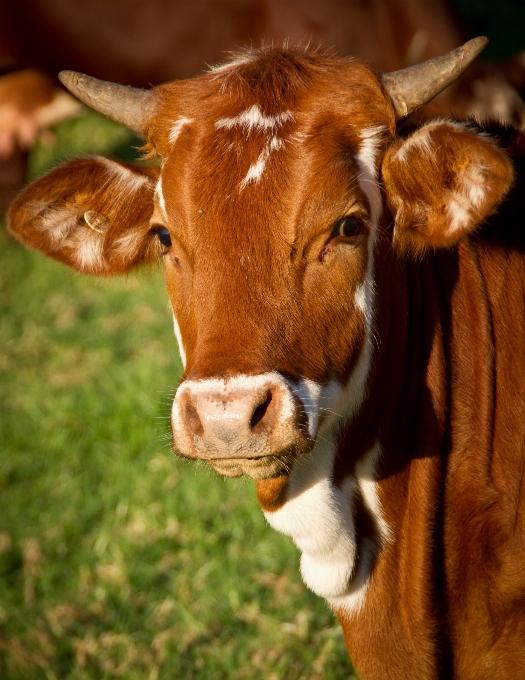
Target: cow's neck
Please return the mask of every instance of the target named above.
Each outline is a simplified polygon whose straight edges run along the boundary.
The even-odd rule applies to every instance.
[[[378,242],[375,257],[375,286],[373,343],[365,400],[343,428],[325,431],[312,453],[297,462],[286,490],[286,503],[276,512],[265,513],[271,525],[292,537],[302,552],[301,569],[305,582],[314,592],[326,598],[342,621],[359,621],[378,590],[370,587],[371,578],[387,580],[393,608],[400,594],[399,585],[388,573],[393,559],[402,560],[402,553],[417,556],[406,568],[404,587],[417,582],[417,573],[432,573],[434,534],[443,486],[440,471],[445,428],[443,420],[447,402],[447,371],[442,338],[447,329],[447,311],[457,271],[457,257],[451,253],[416,264],[404,262],[394,257],[388,244]],[[438,616],[434,610],[432,582],[414,591],[412,599],[426,630],[430,629]],[[391,623],[385,619],[385,630],[391,630]],[[383,615],[389,617],[388,608],[383,608]],[[386,647],[394,642],[387,636]],[[408,645],[413,642],[407,632]]]
[[[352,450],[352,437],[359,433],[365,442],[367,423],[378,433],[383,455],[377,471],[375,491],[381,507],[381,519],[388,528],[389,538],[377,552],[373,572],[364,599],[367,607],[352,608],[341,602],[333,607],[342,623],[351,657],[359,668],[374,677],[389,676],[388,659],[399,658],[411,659],[410,678],[452,677],[448,644],[450,605],[443,593],[451,575],[466,567],[459,563],[449,570],[445,562],[447,523],[452,533],[465,533],[462,550],[450,554],[469,555],[467,533],[461,526],[461,511],[455,517],[449,498],[462,498],[470,492],[466,489],[450,492],[457,479],[465,480],[470,488],[476,481],[476,463],[487,453],[473,441],[488,437],[493,415],[480,410],[492,400],[483,398],[483,392],[490,389],[491,346],[491,312],[479,259],[480,251],[474,242],[465,242],[456,249],[433,254],[418,263],[405,262],[392,280],[378,276],[379,321],[380,348],[376,355],[376,369],[362,417],[349,428],[341,450]],[[402,286],[396,303],[391,281]],[[460,475],[450,475],[459,466],[471,466]],[[443,515],[445,494],[449,500],[447,519]],[[479,393],[471,394],[475,383]]]

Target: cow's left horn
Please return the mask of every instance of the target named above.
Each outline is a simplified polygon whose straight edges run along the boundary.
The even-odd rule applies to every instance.
[[[58,78],[66,88],[81,101],[91,108],[141,134],[145,122],[154,105],[154,99],[151,91],[131,87],[105,81],[73,71],[61,71]]]
[[[488,43],[488,39],[484,37],[478,37],[469,41],[460,47],[440,56],[434,58],[417,65],[382,75],[381,80],[391,99],[395,112],[396,120],[400,120],[427,103],[454,81],[466,70]]]

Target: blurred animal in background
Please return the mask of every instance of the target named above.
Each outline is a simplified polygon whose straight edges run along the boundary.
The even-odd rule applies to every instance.
[[[378,71],[393,71],[436,56],[461,45],[466,37],[459,22],[445,0],[322,0],[194,0],[190,3],[179,0],[27,0],[0,0],[0,72],[5,74],[0,79],[0,205],[6,206],[23,183],[26,151],[31,147],[39,133],[63,118],[78,113],[78,104],[61,89],[55,77],[60,70],[71,69],[102,78],[142,87],[194,76],[221,59],[225,52],[244,45],[300,43],[331,48],[340,56],[352,54],[363,59]],[[496,118],[522,127],[525,123],[525,107],[518,92],[525,83],[525,63],[518,57],[496,64],[477,61],[470,71],[419,113],[419,117],[451,114],[457,116],[475,115],[479,119]]]

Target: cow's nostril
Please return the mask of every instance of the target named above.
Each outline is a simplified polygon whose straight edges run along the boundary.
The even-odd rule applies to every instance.
[[[254,411],[252,417],[250,421],[250,429],[253,434],[258,434],[262,433],[265,428],[264,425],[264,420],[270,406],[272,399],[272,395],[271,391],[268,391],[264,400],[264,401],[257,406]]]
[[[189,401],[185,407],[185,412],[186,422],[189,429],[191,433],[195,436],[203,436],[204,432],[203,426],[200,418],[197,411],[193,405]]]

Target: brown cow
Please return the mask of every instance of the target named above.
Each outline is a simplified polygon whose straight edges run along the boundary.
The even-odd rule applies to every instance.
[[[407,680],[518,678],[525,667],[525,277],[522,192],[525,139],[520,132],[501,129],[496,137],[452,121],[431,121],[405,137],[396,135],[396,123],[438,92],[468,64],[485,41],[479,39],[441,59],[379,78],[358,60],[279,49],[252,50],[195,79],[167,84],[148,92],[112,85],[68,72],[62,77],[84,102],[146,134],[151,155],[159,155],[162,166],[146,169],[99,158],[78,159],[50,172],[23,192],[10,211],[10,228],[23,241],[82,272],[110,276],[150,259],[164,258],[168,290],[185,369],[172,409],[173,448],[181,457],[203,460],[225,476],[249,475],[257,481],[257,496],[271,526],[291,536],[302,552],[301,571],[306,584],[329,603],[343,627],[348,650],[362,679]]]

